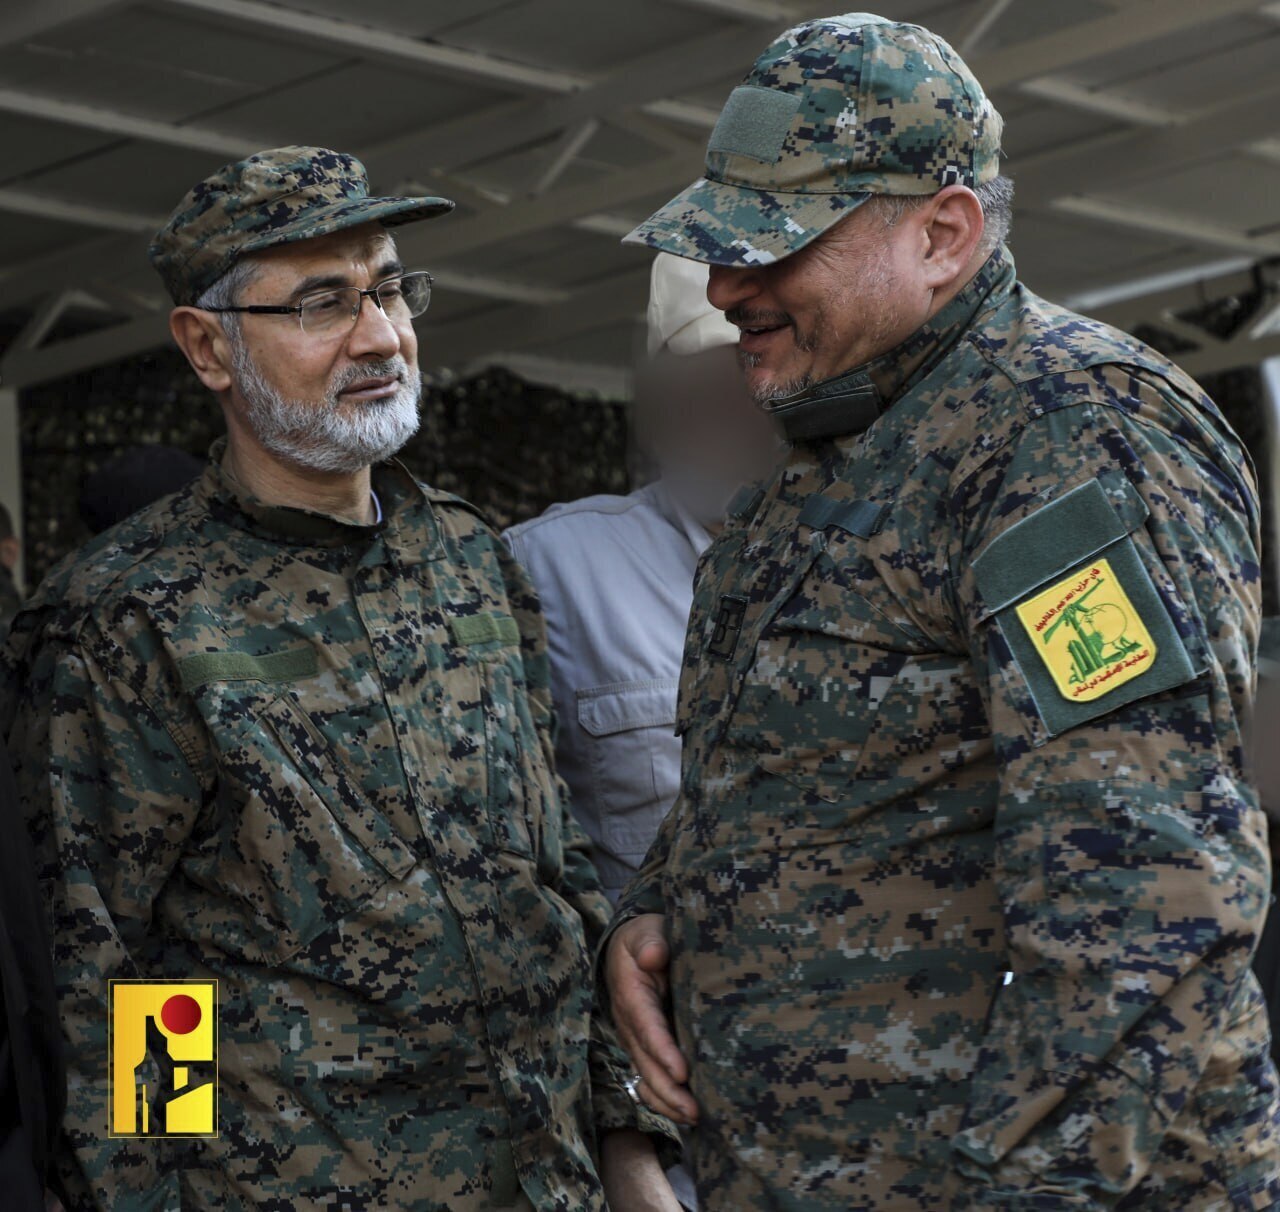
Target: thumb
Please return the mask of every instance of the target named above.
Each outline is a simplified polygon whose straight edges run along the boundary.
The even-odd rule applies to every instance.
[[[628,947],[638,967],[647,972],[656,972],[667,968],[669,956],[668,944],[660,927],[648,927],[643,930],[637,930],[628,941]]]

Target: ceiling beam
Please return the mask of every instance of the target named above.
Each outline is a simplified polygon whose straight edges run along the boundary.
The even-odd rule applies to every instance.
[[[60,27],[88,17],[96,16],[124,6],[127,0],[40,0],[40,3],[7,4],[0,13],[0,47],[17,45],[48,33]]]
[[[1173,213],[1137,204],[1092,197],[1075,197],[1058,198],[1052,205],[1053,210],[1112,225],[1160,235],[1176,240],[1243,253],[1255,259],[1280,256],[1280,237],[1251,237],[1232,228],[1191,216]]]
[[[100,229],[149,234],[157,230],[163,219],[102,206],[6,187],[0,187],[0,211],[71,223]]]
[[[146,315],[140,318],[31,350],[12,349],[0,361],[0,387],[22,388],[118,360],[166,344],[169,338],[168,315],[166,311]]]
[[[980,0],[976,6],[977,10],[966,26],[955,40],[955,47],[961,56],[969,57],[1011,5],[1014,0]]]
[[[1180,124],[1161,129],[1132,128],[1023,157],[1010,167],[1022,198],[1041,203],[1060,196],[1083,192],[1093,182],[1117,183],[1164,175],[1178,166],[1221,157],[1228,150],[1254,144],[1275,134],[1275,102],[1280,92],[1280,79],[1272,79],[1259,89]]]
[[[584,81],[577,75],[422,40],[397,32],[252,0],[155,0],[160,6],[192,13],[219,24],[272,32],[292,42],[306,44],[345,55],[405,68],[414,68],[450,78],[483,81],[510,90],[554,94],[570,92],[583,87]]]
[[[1143,47],[1162,37],[1187,31],[1239,14],[1258,11],[1258,0],[1141,0],[1129,0],[1123,7],[1112,13],[976,56],[970,66],[988,92],[1055,72],[1105,53]]]
[[[264,145],[249,138],[195,126],[188,126],[142,118],[116,111],[9,88],[0,88],[0,111],[100,132],[119,138],[134,139],[237,159],[250,154]]]
[[[762,34],[751,27],[727,33],[723,31],[640,55],[614,68],[605,78],[573,93],[535,103],[515,101],[484,108],[425,130],[412,132],[369,149],[367,163],[406,162],[437,171],[449,171],[549,139],[590,119],[598,120],[639,108],[653,116],[679,120],[671,109],[671,98],[731,75],[738,63],[745,67],[760,52]],[[718,116],[700,106],[679,111],[699,125]]]
[[[398,246],[403,255],[453,259],[475,249],[560,226],[654,192],[682,185],[696,176],[698,167],[686,155],[678,154],[605,176],[587,186],[563,186],[539,197],[459,221],[412,225],[398,232]]]
[[[644,318],[649,263],[642,261],[635,267],[574,294],[567,302],[533,311],[517,307],[502,308],[475,318],[465,318],[435,326],[427,325],[420,334],[425,365],[462,369],[477,360],[499,351],[531,351],[573,336]]]

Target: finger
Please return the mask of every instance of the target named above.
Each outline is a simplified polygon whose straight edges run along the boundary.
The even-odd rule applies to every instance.
[[[672,1080],[680,1084],[687,1080],[687,1065],[671,1031],[661,990],[657,986],[654,978],[633,968],[630,973],[621,975],[613,993],[613,1016],[620,1038],[629,1051],[646,1053],[656,1063],[666,1068]]]
[[[697,1104],[686,1088],[673,1082],[647,1058],[642,1058],[636,1067],[641,1078],[636,1091],[641,1100],[651,1109],[681,1124],[691,1125],[696,1121],[698,1113]]]

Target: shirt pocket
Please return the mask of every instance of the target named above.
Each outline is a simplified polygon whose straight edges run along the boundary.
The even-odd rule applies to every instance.
[[[489,660],[481,664],[482,703],[484,719],[487,788],[485,802],[491,832],[498,851],[532,860],[535,855],[534,838],[538,836],[550,805],[556,800],[521,677],[503,660]]]
[[[750,662],[743,673],[724,736],[727,744],[752,751],[759,769],[804,790],[824,804],[849,804],[865,747],[880,708],[918,645],[913,637],[853,585],[847,571],[821,548],[762,622]]]
[[[1182,635],[1164,596],[1175,592],[1167,585],[1159,591],[1152,576],[1159,559],[1139,542],[1150,509],[1126,479],[1089,479],[1019,520],[991,541],[972,562],[980,599],[979,626],[995,627],[989,648],[1008,700],[1036,745],[1142,698],[1183,685],[1208,666],[1194,634]],[[1178,616],[1191,618],[1185,604],[1176,602]]]
[[[593,796],[600,815],[597,828],[605,849],[635,867],[641,862],[679,789],[681,741],[674,734],[678,678],[615,683],[577,691],[578,723],[591,739],[588,744]]]
[[[356,776],[337,755],[291,690],[222,697],[214,727],[219,733],[219,781],[212,833],[202,838],[184,866],[185,875],[206,890],[210,905],[199,917],[210,942],[254,960],[278,963],[307,947],[373,897],[389,880],[405,878],[419,860],[415,851],[364,793]]]

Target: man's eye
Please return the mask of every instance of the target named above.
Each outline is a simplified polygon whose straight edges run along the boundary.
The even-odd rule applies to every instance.
[[[337,295],[324,295],[307,300],[303,305],[306,312],[311,315],[320,315],[336,311],[341,307],[341,298]]]
[[[385,300],[392,299],[399,299],[402,295],[402,283],[398,280],[385,283],[379,286],[378,291],[380,297]]]

